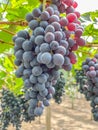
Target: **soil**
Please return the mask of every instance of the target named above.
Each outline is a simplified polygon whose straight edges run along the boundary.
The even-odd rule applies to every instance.
[[[98,130],[98,122],[96,122],[93,120],[92,119],[90,103],[87,101],[86,100],[82,95],[81,98],[75,98],[74,103],[74,107],[72,110],[72,103],[70,98],[68,97],[64,97],[63,101],[64,102],[59,105],[54,102],[55,101],[51,101],[51,129],[52,130]],[[30,123],[26,123],[24,122],[23,121],[22,126],[21,130],[50,130],[50,129],[46,128],[47,124],[46,126],[46,111],[48,110],[45,110],[43,114],[40,118],[36,118],[36,120]],[[16,129],[11,126],[7,129],[10,130],[14,130]]]

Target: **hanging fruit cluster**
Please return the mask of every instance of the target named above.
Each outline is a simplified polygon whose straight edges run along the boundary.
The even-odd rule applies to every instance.
[[[57,81],[60,76],[60,72],[58,71],[62,68],[66,71],[70,71],[72,68],[72,64],[75,64],[77,60],[76,61],[76,56],[74,52],[75,51],[77,50],[79,46],[84,46],[85,42],[83,38],[81,38],[83,31],[83,29],[79,20],[77,19],[80,17],[80,13],[76,11],[77,3],[73,0],[51,0],[51,2],[50,3],[46,3],[46,5],[41,4],[38,8],[32,9],[34,10],[26,15],[26,19],[28,23],[28,25],[32,32],[32,34],[29,34],[29,32],[25,30],[19,31],[16,36],[12,37],[15,44],[14,48],[14,52],[16,59],[15,58],[15,63],[18,67],[18,68],[15,73],[18,78],[22,78],[24,82],[25,97],[27,101],[28,99],[29,105],[28,112],[31,117],[36,117],[42,115],[45,106],[49,106],[49,102],[50,100],[53,96],[55,92],[55,88],[52,86],[55,85]],[[61,14],[63,14],[63,17],[61,17]],[[44,10],[43,6],[46,8]]]

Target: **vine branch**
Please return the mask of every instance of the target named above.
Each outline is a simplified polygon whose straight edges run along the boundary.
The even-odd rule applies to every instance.
[[[27,26],[29,24],[25,21],[12,21],[14,22],[10,21],[0,21],[0,24],[3,25],[14,25],[23,26]]]
[[[8,30],[1,28],[0,29],[0,30],[10,34],[13,35],[14,35],[16,34]]]
[[[10,42],[2,41],[4,40],[0,39],[0,43],[7,44],[13,46],[14,46],[14,44]]]

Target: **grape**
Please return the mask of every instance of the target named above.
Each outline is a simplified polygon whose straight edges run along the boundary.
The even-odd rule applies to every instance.
[[[22,47],[22,45],[25,40],[24,38],[20,37],[18,37],[15,41],[16,47],[17,45],[20,50]]]
[[[29,62],[25,61],[24,63],[24,67],[28,69],[31,69],[31,66]]]
[[[69,65],[70,63],[70,59],[68,57],[64,57],[64,65]]]
[[[75,8],[79,5],[78,4],[76,1],[74,1],[72,6]]]
[[[90,66],[94,66],[95,62],[94,64],[94,61],[89,61],[88,65]]]
[[[55,39],[55,37],[53,33],[51,32],[49,32],[45,34],[45,40],[48,44],[49,43]]]
[[[77,11],[73,12],[76,14],[77,18],[80,18],[80,13]]]
[[[43,43],[42,45],[41,43],[40,50],[41,52],[45,52],[50,51],[50,47],[48,43]]]
[[[47,95],[47,99],[50,100],[52,98],[52,94],[51,93]]]
[[[48,25],[45,30],[45,33],[50,32],[54,33],[55,29],[52,25]]]
[[[54,79],[58,79],[60,77],[60,73],[61,72],[57,71],[52,70],[52,77],[53,75]]]
[[[28,40],[27,40],[23,42],[22,47],[24,50],[25,51],[31,51],[33,47],[33,44]]]
[[[42,90],[44,91],[40,91],[40,95],[44,97],[48,95],[48,90],[46,89]]]
[[[33,45],[35,42],[35,38],[33,34],[30,38],[30,41]]]
[[[37,76],[36,78],[33,74],[31,75],[30,76],[30,82],[34,84],[37,83]]]
[[[76,41],[76,43],[80,46],[84,46],[86,44],[84,39],[82,38],[78,38]]]
[[[35,35],[33,36],[44,35],[44,29],[41,27],[37,27],[34,31],[33,33]]]
[[[89,74],[91,77],[95,77],[96,75],[96,71],[92,70],[94,71],[90,71]]]
[[[37,45],[41,45],[44,41],[44,36],[43,35],[39,35],[35,38],[35,42]]]
[[[30,108],[29,106],[28,110],[28,114],[30,117],[34,116],[34,111],[31,106]]]
[[[54,22],[51,24],[55,29],[55,31],[60,31],[61,26],[58,22]]]
[[[50,86],[52,87],[49,87],[48,92],[49,90],[49,94],[50,92],[53,96],[55,94],[55,90],[54,87]]]
[[[63,46],[59,46],[56,50],[55,53],[58,53],[64,56],[66,54],[66,50]]]
[[[72,6],[74,1],[72,0],[64,0],[63,2],[68,6]]]
[[[50,16],[54,14],[54,11],[52,7],[47,7],[46,10],[50,15]]]
[[[16,34],[15,36],[13,36],[12,40],[15,44],[15,40],[18,38]]]
[[[48,26],[48,22],[46,21],[41,21],[40,24],[40,26],[44,28],[44,29]]]
[[[42,91],[45,90],[45,84],[44,83],[40,84],[42,83],[37,83],[35,86],[38,91]]]
[[[64,40],[61,40],[60,43],[60,45],[66,48],[68,48],[68,41]]]
[[[43,53],[41,51],[37,56],[37,62],[42,63],[41,57]]]
[[[47,81],[47,76],[44,74],[40,74],[42,75],[38,76],[38,82],[41,83],[46,83]]]
[[[69,65],[63,65],[63,69],[67,71],[70,71],[72,68],[72,64],[67,64]]]
[[[16,58],[20,60],[22,60],[23,54],[25,52],[21,49],[19,50],[15,53]]]
[[[69,47],[73,47],[75,45],[75,41],[71,38],[68,39]]]
[[[52,62],[51,62],[45,66],[49,67],[47,68],[54,68],[55,66],[56,65]]]
[[[24,86],[25,88],[29,88],[32,87],[32,84],[29,79],[26,79],[24,82]]]
[[[33,15],[31,13],[27,13],[26,15],[26,19],[29,23],[32,19],[33,21]]]
[[[97,55],[96,53],[95,58],[98,59],[98,54]]]
[[[65,13],[67,6],[66,5],[62,3],[61,5],[60,3],[59,9],[60,13]]]
[[[95,69],[98,70],[98,63],[96,64],[95,65]]]
[[[40,52],[40,48],[41,47],[37,46],[35,48],[35,53],[38,54]]]
[[[37,17],[38,18],[41,14],[41,10],[39,8],[35,8],[32,13],[33,17],[36,18]]]
[[[55,15],[59,16],[60,14],[61,13],[57,10],[54,10],[54,15]]]
[[[41,60],[43,64],[49,64],[51,62],[52,58],[51,54],[48,52],[44,52],[41,56]]]
[[[97,106],[98,104],[98,98],[97,96],[94,100],[94,102]]]
[[[21,60],[17,59],[15,59],[14,64],[18,66],[22,65],[21,64]]]
[[[67,26],[68,24],[68,20],[65,18],[61,18],[60,23],[61,26]]]
[[[31,20],[28,25],[29,25],[30,29],[33,30],[37,27],[38,27],[39,23],[37,20]]]
[[[52,15],[49,19],[49,23],[58,22],[59,22],[59,17],[56,15]]]
[[[56,65],[60,66],[64,64],[64,57],[60,54],[54,54],[53,57],[53,63]]]
[[[37,92],[35,92],[32,90],[30,90],[29,93],[30,98],[35,99],[36,99],[37,95]]]
[[[33,107],[34,108],[37,106],[38,102],[38,100],[36,99],[30,99],[29,104],[33,111]]]
[[[34,76],[38,76],[42,74],[42,68],[39,66],[34,66],[32,70],[32,73]]]
[[[45,12],[42,12],[40,18],[42,19],[40,20],[47,21],[50,17],[50,16],[48,12],[47,11],[43,11]]]
[[[38,116],[42,115],[43,111],[42,107],[36,107],[34,111],[34,113],[37,117]]]
[[[32,53],[32,51],[27,51],[23,53],[23,60],[28,62],[32,61],[33,57],[34,57]]]
[[[50,44],[50,48],[53,50],[55,50],[59,47],[59,43],[56,41],[52,41]]]
[[[67,6],[66,13],[67,14],[74,13],[75,9],[71,6],[69,6],[68,8]]]
[[[68,30],[71,31],[75,31],[76,29],[76,24],[74,23],[69,23],[67,26]]]
[[[23,71],[23,75],[27,78],[29,78],[29,76],[30,76],[32,72],[31,69],[26,69]]]
[[[23,75],[24,67],[23,65],[20,65],[16,71],[15,74],[17,78],[18,76],[18,78],[22,76]]]
[[[59,42],[60,41],[62,40],[63,36],[61,32],[60,31],[56,31],[54,34],[55,36],[55,40]]]
[[[39,94],[38,93],[37,98],[39,101],[43,101],[44,99],[44,97]]]
[[[51,4],[50,7],[51,7],[55,10],[58,10],[57,6],[55,4]]]
[[[21,30],[23,31],[19,31],[17,34],[18,37],[21,37],[25,39],[29,39],[30,38],[29,33],[25,30]]]
[[[43,103],[45,106],[49,106],[50,105],[49,101],[45,99],[44,101],[43,99]]]

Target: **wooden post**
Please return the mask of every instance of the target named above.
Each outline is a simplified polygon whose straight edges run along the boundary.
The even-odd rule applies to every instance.
[[[51,130],[51,107],[50,106],[46,108],[46,130]]]

